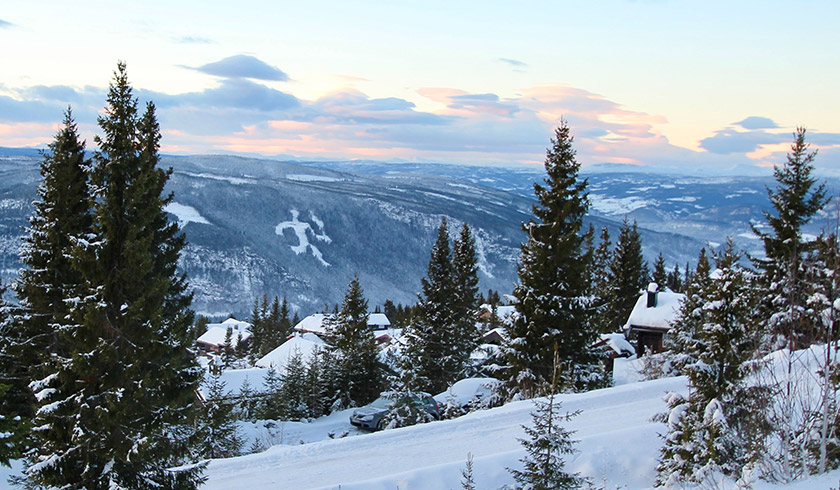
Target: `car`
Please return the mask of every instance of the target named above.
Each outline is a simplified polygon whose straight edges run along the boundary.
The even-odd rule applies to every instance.
[[[462,409],[468,411],[472,407],[480,406],[483,403],[490,403],[489,399],[501,383],[498,379],[492,378],[466,378],[456,382],[447,390],[434,396],[439,406],[445,408],[449,407]]]
[[[372,431],[384,429],[384,419],[386,414],[396,405],[402,403],[409,403],[409,400],[418,405],[436,420],[440,420],[441,414],[438,405],[434,398],[428,393],[420,392],[407,395],[391,392],[383,394],[373,402],[367,405],[354,410],[350,417],[351,424],[362,429]]]

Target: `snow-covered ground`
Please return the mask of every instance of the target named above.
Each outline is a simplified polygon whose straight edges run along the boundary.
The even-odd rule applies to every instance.
[[[514,482],[506,467],[519,467],[524,451],[517,439],[524,436],[522,424],[531,424],[532,401],[520,401],[493,409],[475,412],[457,419],[374,433],[365,433],[349,426],[349,410],[308,422],[284,422],[267,428],[262,424],[242,424],[249,448],[256,438],[264,445],[274,445],[263,452],[240,457],[210,461],[206,489],[297,489],[448,490],[460,487],[461,473],[469,453],[473,455],[476,489],[494,489]],[[561,395],[562,411],[581,411],[567,426],[573,430],[579,452],[567,459],[567,468],[591,479],[596,488],[647,489],[653,486],[663,424],[650,422],[653,415],[666,409],[662,397],[668,391],[686,392],[686,379],[682,377],[636,382],[634,376],[626,372],[616,381],[626,383],[615,387],[581,394]],[[760,481],[754,488],[763,490],[781,488],[798,490],[840,488],[840,470],[781,487]],[[0,484],[20,469],[0,468]],[[633,362],[616,365],[623,371],[632,371]]]

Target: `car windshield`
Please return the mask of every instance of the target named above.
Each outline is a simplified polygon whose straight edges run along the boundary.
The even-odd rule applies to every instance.
[[[368,405],[373,408],[384,409],[390,408],[390,407],[393,402],[391,399],[384,397],[380,397]]]

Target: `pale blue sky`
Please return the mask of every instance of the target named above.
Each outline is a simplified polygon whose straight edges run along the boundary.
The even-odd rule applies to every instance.
[[[796,125],[807,125],[811,142],[820,147],[819,167],[840,169],[840,83],[840,6],[835,2],[600,1],[584,2],[378,2],[314,1],[297,3],[260,1],[215,2],[11,1],[0,12],[0,146],[36,146],[50,141],[65,106],[71,103],[86,137],[92,142],[96,115],[117,60],[126,60],[131,81],[141,97],[156,100],[164,133],[163,151],[182,153],[236,152],[311,157],[397,159],[481,163],[541,162],[553,127],[562,115],[570,121],[582,164],[614,162],[659,166],[729,168],[780,162]]]

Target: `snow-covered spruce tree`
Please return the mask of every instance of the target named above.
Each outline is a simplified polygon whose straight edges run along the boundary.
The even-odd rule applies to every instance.
[[[282,398],[282,378],[276,369],[272,366],[264,375],[263,384],[265,391],[261,397],[257,406],[257,418],[268,420],[277,420],[282,418],[283,412],[284,402]]]
[[[357,276],[349,284],[343,300],[341,309],[334,321],[330,322],[327,332],[327,340],[330,345],[329,351],[329,362],[335,366],[338,377],[334,382],[336,401],[342,407],[349,407],[366,405],[377,398],[384,386],[384,370],[378,358],[379,351],[371,329],[368,325],[368,304]]]
[[[770,338],[768,349],[773,350],[784,347],[794,350],[809,346],[818,336],[813,319],[804,313],[808,296],[804,275],[802,258],[813,249],[814,243],[803,240],[802,229],[828,202],[824,183],[817,184],[817,180],[813,175],[813,162],[817,152],[808,152],[809,146],[805,141],[805,128],[798,128],[785,163],[774,168],[774,175],[777,182],[776,188],[767,190],[774,212],[765,211],[764,216],[771,229],[770,233],[764,233],[753,224],[753,231],[763,242],[766,257],[752,260],[762,272],[765,286],[764,312],[764,325]]]
[[[303,355],[298,349],[288,359],[281,377],[282,381],[279,386],[279,394],[278,398],[280,417],[284,420],[293,420],[298,421],[312,416],[310,409],[306,403],[306,390],[307,386],[306,371],[306,365],[303,360]]]
[[[666,286],[672,291],[677,292],[681,292],[684,290],[684,286],[682,278],[679,270],[679,266],[680,265],[676,264],[671,272],[668,273],[667,277]]]
[[[35,214],[30,218],[21,253],[21,260],[24,266],[16,289],[21,307],[2,329],[0,336],[0,382],[8,384],[8,390],[0,400],[0,415],[11,420],[18,417],[27,423],[32,417],[35,400],[28,384],[51,373],[52,356],[61,354],[57,351],[58,325],[65,323],[68,309],[64,301],[79,285],[82,276],[72,266],[69,257],[73,238],[90,232],[90,201],[87,186],[87,171],[90,163],[85,157],[85,144],[80,139],[70,109],[68,109],[61,128],[43,156],[40,167],[43,180],[38,189],[38,199],[34,202]]]
[[[69,108],[65,115],[64,124],[43,156],[40,169],[43,180],[38,190],[38,199],[34,202],[35,214],[31,219],[21,252],[21,259],[24,265],[18,287],[18,295],[21,307],[12,320],[10,311],[0,302],[4,321],[0,329],[0,383],[7,384],[7,391],[0,399],[0,416],[9,421],[21,421],[13,424],[18,430],[5,440],[15,454],[23,450],[28,439],[23,433],[33,415],[34,398],[28,383],[44,376],[50,371],[51,353],[55,351],[57,325],[62,323],[66,314],[64,295],[75,288],[79,281],[79,275],[73,270],[67,257],[71,244],[71,238],[89,231],[90,220],[86,170],[89,163],[84,155],[84,143],[80,140]]]
[[[685,298],[681,301],[679,311],[663,341],[666,355],[666,359],[662,375],[681,375],[686,374],[685,367],[696,362],[699,348],[697,344],[698,326],[702,325],[704,312],[703,308],[707,301],[706,296],[711,288],[711,267],[704,247],[698,254],[697,267],[686,287]]]
[[[808,300],[809,310],[814,311],[817,321],[817,331],[823,347],[819,359],[818,382],[820,394],[818,402],[809,411],[805,433],[809,436],[806,442],[810,457],[808,469],[811,473],[820,473],[840,467],[840,404],[838,398],[840,387],[840,365],[837,358],[837,343],[840,327],[840,265],[840,242],[837,234],[840,230],[840,222],[835,227],[834,233],[821,235],[816,241],[816,249],[807,262],[810,271],[809,278],[813,288],[812,293]]]
[[[422,290],[417,307],[417,311],[404,335],[406,341],[403,369],[413,371],[411,389],[436,393],[442,391],[457,378],[464,368],[463,357],[455,330],[456,320],[455,301],[458,296],[455,285],[447,222],[444,216],[439,227],[437,238],[432,250],[426,276],[422,280]]]
[[[138,103],[127,80],[124,63],[119,63],[109,90],[104,115],[98,119],[101,131],[90,177],[93,204],[91,233],[76,240],[72,256],[73,269],[82,272],[81,286],[75,296],[66,298],[69,319],[60,326],[55,371],[32,385],[38,402],[35,420],[37,443],[28,455],[27,479],[34,485],[80,488],[190,488],[202,482],[203,465],[185,466],[176,471],[168,469],[186,462],[193,428],[195,392],[202,374],[188,350],[192,315],[185,277],[177,275],[176,262],[185,240],[163,209],[172,198],[161,196],[171,171],[157,169],[160,134],[153,103],[147,104],[145,114],[138,116]]]
[[[763,417],[764,389],[746,383],[745,379],[755,367],[747,362],[757,350],[756,321],[756,297],[748,274],[738,264],[741,254],[735,250],[733,241],[729,240],[723,251],[714,256],[717,268],[705,289],[695,291],[694,298],[686,301],[678,327],[687,339],[680,344],[687,361],[684,369],[689,379],[689,395],[687,399],[673,393],[666,396],[670,411],[663,417],[668,423],[668,431],[659,457],[657,486],[670,486],[690,482],[703,485],[712,485],[727,477],[749,484],[762,464],[767,425]],[[699,268],[696,277],[704,273]],[[691,311],[689,304],[696,307]]]
[[[233,401],[226,399],[225,384],[221,379],[219,374],[211,374],[207,388],[207,394],[201,415],[198,419],[196,431],[197,440],[193,447],[201,458],[226,458],[240,456],[244,442],[235,418]]]
[[[519,440],[528,455],[519,461],[523,463],[523,470],[507,468],[514,478],[526,490],[548,490],[580,488],[586,482],[586,478],[566,472],[564,456],[573,454],[577,451],[573,448],[575,441],[571,439],[572,432],[562,427],[561,423],[570,421],[579,412],[560,414],[561,404],[556,398],[560,373],[559,358],[556,349],[553,365],[554,371],[546,399],[534,399],[535,409],[531,413],[533,426],[523,426],[528,438]]]
[[[479,344],[479,332],[476,326],[478,319],[479,295],[478,260],[476,255],[475,242],[468,224],[464,223],[457,238],[453,243],[452,260],[456,298],[454,309],[454,328],[456,336],[452,355],[457,358],[457,365],[463,368],[468,366],[470,355]]]
[[[0,465],[8,466],[10,460],[19,458],[23,449],[24,440],[29,431],[28,423],[21,415],[9,409],[6,405],[12,398],[6,396],[13,386],[6,383],[0,383],[0,406],[2,410],[0,414]],[[6,288],[0,283],[0,340],[7,333],[11,326],[9,309],[2,298]],[[7,356],[5,350],[0,350],[0,356]]]
[[[610,286],[608,290],[606,306],[601,312],[605,320],[600,323],[608,325],[607,333],[619,331],[629,316],[642,291],[646,288],[650,279],[647,265],[642,254],[641,238],[635,221],[630,225],[629,221],[625,218],[621,227],[614,252],[608,268],[608,280]]]
[[[534,187],[538,203],[533,208],[535,218],[522,226],[529,239],[521,248],[521,259],[518,267],[519,281],[512,292],[517,301],[518,318],[509,329],[510,341],[504,348],[507,364],[508,387],[511,395],[528,398],[541,394],[552,378],[553,346],[558,345],[562,377],[558,385],[561,390],[581,390],[602,385],[605,377],[591,347],[597,335],[588,318],[587,265],[582,258],[582,237],[580,233],[584,216],[588,208],[587,181],[578,179],[579,167],[572,144],[573,138],[566,123],[562,121],[555,134],[545,160],[546,176],[543,185],[535,182]]]

